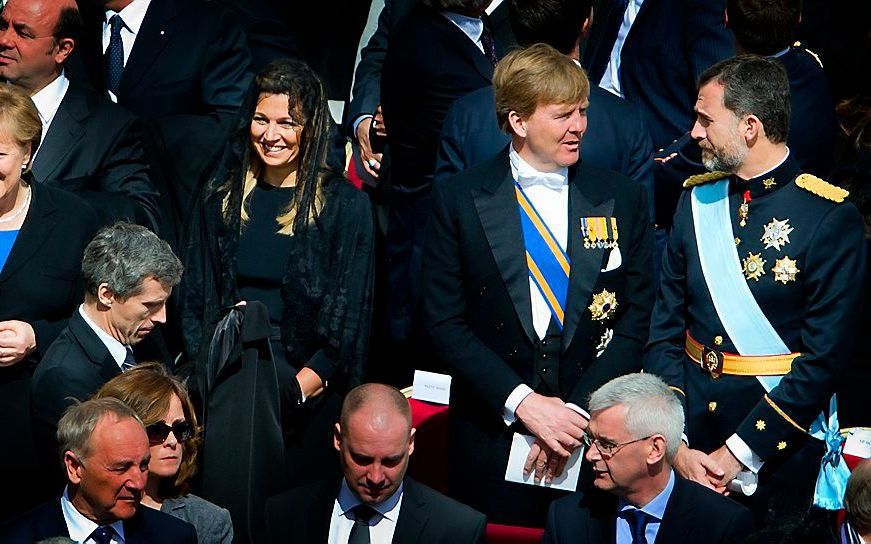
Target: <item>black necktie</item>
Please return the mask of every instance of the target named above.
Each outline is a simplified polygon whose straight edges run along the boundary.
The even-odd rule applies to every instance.
[[[587,64],[589,78],[592,84],[598,85],[602,78],[608,63],[630,0],[606,0],[602,8],[601,20],[600,30],[592,37],[588,46],[591,50]]]
[[[126,352],[125,359],[122,364],[121,367],[122,372],[125,372],[130,369],[136,366],[136,362],[131,346],[126,346]]]
[[[490,27],[489,19],[486,15],[481,17],[483,25],[483,30],[480,39],[483,49],[485,55],[495,67],[498,60],[495,49],[495,44]]]
[[[645,533],[648,522],[654,519],[651,515],[641,510],[634,509],[636,510],[625,510],[619,514],[626,519],[629,524],[632,536],[632,544],[648,544]]]
[[[360,504],[352,509],[355,521],[349,537],[348,544],[370,544],[369,520],[377,513],[372,507],[364,504]]]
[[[104,59],[108,90],[117,95],[124,67],[124,62],[123,43],[121,37],[121,30],[125,25],[119,14],[115,14],[109,19],[110,33],[110,41],[105,53]]]
[[[93,540],[97,544],[110,544],[114,533],[114,529],[110,526],[100,526],[92,532],[89,538]]]

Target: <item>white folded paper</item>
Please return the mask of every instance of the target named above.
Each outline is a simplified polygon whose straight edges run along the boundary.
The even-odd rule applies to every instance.
[[[412,398],[422,401],[445,405],[449,405],[451,383],[452,379],[450,375],[436,373],[424,371],[415,370],[412,388]]]
[[[543,479],[537,484],[534,480],[534,471],[524,477],[523,468],[526,460],[534,441],[534,437],[515,433],[512,440],[512,444],[505,476],[506,481],[542,487],[572,491],[576,489],[580,471],[584,448],[580,447],[571,454],[561,475],[548,484]]]
[[[850,431],[847,437],[844,445],[843,454],[850,455],[864,459],[871,458],[871,429],[865,428],[855,428]]]
[[[739,493],[746,496],[750,496],[754,494],[758,486],[758,475],[748,470],[744,470],[739,472],[736,476],[727,486],[728,490],[734,493]]]

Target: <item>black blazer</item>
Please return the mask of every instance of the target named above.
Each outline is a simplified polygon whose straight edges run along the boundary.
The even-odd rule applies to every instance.
[[[93,91],[71,82],[32,164],[34,178],[39,182],[68,190],[88,199],[100,216],[102,222],[107,224],[120,220],[135,222],[155,230],[158,224],[158,194],[152,183],[144,150],[142,127],[128,111]]]
[[[427,188],[432,181],[441,129],[444,118],[454,100],[476,89],[490,84],[494,68],[489,60],[463,32],[437,11],[419,4],[404,20],[396,34],[391,37],[384,63],[381,81],[381,102],[390,145],[391,175],[392,184],[409,188]]]
[[[649,212],[653,214],[652,159],[653,151],[649,135],[639,110],[628,102],[596,86],[590,88],[587,131],[584,135],[581,147],[581,158],[593,165],[613,170],[633,179],[644,187],[648,194]],[[435,179],[439,180],[467,169],[495,155],[510,141],[510,137],[500,129],[495,113],[495,99],[493,86],[486,86],[456,100],[449,110],[443,124],[436,166]]]
[[[734,55],[733,37],[724,24],[724,4],[716,1],[687,2],[680,0],[645,0],[626,38],[621,54],[620,83],[625,98],[639,106],[645,115],[655,149],[663,148],[690,128],[694,120],[693,107],[697,96],[696,81],[703,71],[717,62]],[[599,27],[594,25],[585,55],[586,67],[596,46]]]
[[[468,543],[483,544],[487,519],[478,512],[406,476],[404,480],[403,498],[392,541],[398,544],[443,544]],[[291,535],[296,542],[320,543],[328,540],[332,511],[339,487],[336,482],[319,482],[295,489],[269,499],[266,505],[265,538],[264,543],[286,543]]]
[[[728,498],[676,475],[674,488],[670,497],[654,544],[737,544],[753,530],[753,520],[749,510]],[[585,493],[580,491],[555,501],[549,511],[546,529],[543,539],[543,544],[595,544],[614,543],[616,538],[617,496],[597,490],[592,490]]]
[[[197,536],[195,528],[189,523],[141,505],[133,518],[123,521],[126,544],[197,544]],[[60,497],[57,497],[21,517],[0,528],[0,541],[11,543],[34,543],[52,537],[69,535],[61,507]]]

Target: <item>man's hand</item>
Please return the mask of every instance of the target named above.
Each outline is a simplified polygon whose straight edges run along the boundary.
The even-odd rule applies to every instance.
[[[377,134],[382,137],[386,137],[386,128],[384,123],[380,104],[374,116],[374,117],[364,119],[358,125],[356,131],[356,136],[359,144],[362,163],[365,170],[374,178],[378,178],[378,172],[383,157],[383,153],[373,153],[370,138],[370,128],[374,125]]]
[[[36,348],[35,333],[31,325],[22,321],[10,320],[0,322],[0,366],[10,366],[21,361],[31,352]]]
[[[516,416],[531,433],[535,436],[536,440],[531,449],[524,466],[524,473],[528,475],[534,467],[536,483],[543,478],[549,481],[560,475],[570,454],[581,445],[580,439],[588,423],[581,415],[565,406],[561,399],[554,397],[547,397],[533,392],[525,398],[516,409]]]
[[[714,482],[719,482],[723,479],[725,472],[716,461],[702,451],[690,449],[682,441],[674,460],[674,467],[678,473],[683,477],[720,492],[725,488]]]
[[[710,454],[710,459],[722,468],[724,474],[714,484],[716,490],[720,491],[725,489],[728,485],[744,467],[732,453],[725,444],[718,449]]]

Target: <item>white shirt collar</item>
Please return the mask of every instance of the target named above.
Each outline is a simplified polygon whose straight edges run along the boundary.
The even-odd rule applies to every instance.
[[[441,14],[455,25],[477,45],[480,40],[484,30],[483,21],[479,18],[465,16],[451,11],[442,11]]]
[[[109,19],[116,13],[120,15],[127,29],[134,35],[138,35],[140,29],[151,0],[134,0],[119,12],[107,10],[105,14],[105,20],[108,26]]]
[[[394,522],[397,520],[404,488],[404,482],[402,482],[394,494],[380,503],[371,507],[383,517]],[[351,510],[362,503],[358,496],[347,486],[347,481],[343,478],[339,493],[337,499],[343,516],[353,519]],[[369,522],[371,526],[377,519]]]
[[[113,358],[120,368],[125,360],[127,353],[127,347],[98,326],[88,317],[84,311],[84,303],[79,308],[79,312],[87,325],[96,333],[98,337],[108,350]]]
[[[86,517],[77,510],[71,502],[68,495],[68,489],[66,486],[61,499],[61,506],[65,522],[71,539],[77,542],[86,542],[95,529],[99,528],[99,525]],[[123,544],[125,541],[125,536],[123,522],[120,520],[110,524],[116,533],[114,540]]]
[[[59,76],[31,97],[38,111],[43,126],[42,139],[44,139],[47,131],[69,87],[69,81],[63,69]]]
[[[491,16],[493,12],[502,4],[504,0],[492,0],[492,1],[485,9],[486,14]]]
[[[509,147],[509,160],[513,177],[522,186],[526,186],[523,180],[535,178],[547,178],[551,181],[546,185],[559,185],[563,186],[567,185],[568,179],[568,167],[562,167],[555,172],[540,172],[526,162],[514,148],[512,143]]]

